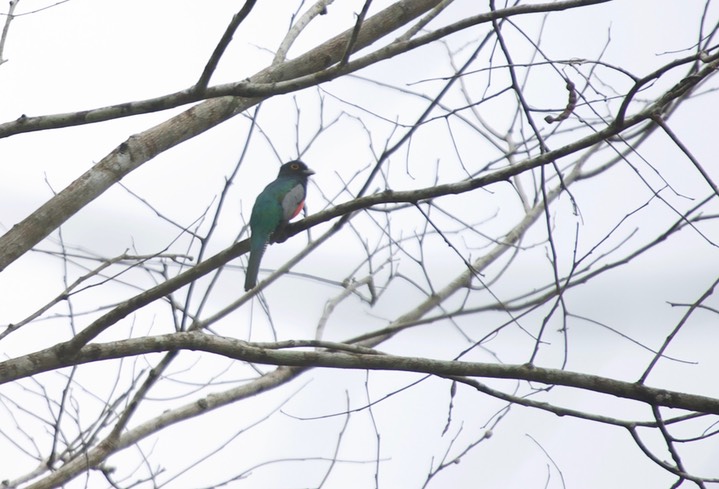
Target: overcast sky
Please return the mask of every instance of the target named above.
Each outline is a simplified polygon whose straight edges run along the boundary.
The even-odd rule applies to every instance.
[[[194,82],[240,2],[192,2],[181,0],[71,0],[45,11],[16,18],[11,26],[0,71],[0,123],[28,116],[80,110],[151,97],[186,88]],[[648,460],[630,440],[627,431],[514,406],[489,439],[435,481],[435,487],[532,488],[562,487],[555,462],[568,488],[667,487],[675,479]],[[367,403],[365,372],[318,371],[274,392],[168,430],[145,445],[172,474],[284,401],[290,393],[299,392],[271,420],[239,437],[222,453],[169,486],[204,487],[255,463],[304,453],[328,456],[345,417],[297,421],[345,410],[346,390],[355,409]],[[717,277],[717,248],[690,230],[672,239],[671,243],[571,294],[571,312],[603,322],[656,349],[687,309],[668,304],[694,302]],[[628,0],[548,17],[541,48],[554,59],[597,58],[606,45],[605,62],[645,75],[694,45],[703,2]],[[184,110],[180,109],[74,128],[24,134],[0,140],[0,231],[8,230],[128,138]],[[421,487],[432,459],[437,460],[457,434],[457,446],[476,438],[502,403],[460,386],[449,434],[440,436],[448,417],[449,382],[431,378],[379,404],[373,412],[382,441],[380,487]],[[411,124],[427,102],[355,78],[324,84],[327,120],[339,119],[302,157],[317,173],[309,187],[308,212],[318,212],[357,170],[373,163],[371,155],[396,138],[392,121]],[[212,205],[240,155],[250,125],[247,117],[239,116],[158,156],[122,181],[169,219],[188,227]],[[317,90],[267,100],[257,117],[261,129],[231,190],[211,253],[233,244],[260,189],[275,176],[279,163],[297,157],[297,148],[307,144],[318,124]],[[116,256],[129,249],[140,254],[159,252],[181,232],[121,187],[115,187],[63,225],[65,242],[101,256]],[[568,197],[560,198],[554,210],[559,249],[569,254],[577,225],[581,230],[579,249],[586,252],[628,213],[649,200],[650,193],[631,170],[623,168],[575,187],[581,215],[573,215]],[[679,335],[668,354],[697,364],[660,362],[648,384],[719,397],[716,315],[704,311]],[[213,78],[213,84],[241,80],[267,66],[296,9],[261,0],[249,19],[241,26]],[[577,320],[572,329],[568,369],[635,381],[653,355],[595,324]],[[41,253],[28,253],[0,276],[0,319],[5,325],[25,317],[63,290],[61,261]],[[326,301],[339,292],[319,282],[288,276],[265,292],[279,339],[311,338]],[[452,161],[439,171],[443,182],[463,179],[450,136],[440,128],[419,138],[392,163],[394,190],[432,185],[434,162]],[[368,69],[360,75],[432,95],[451,71],[444,46],[437,44]],[[340,341],[381,326],[416,305],[421,295],[409,287],[393,290],[372,309],[356,300],[341,304],[328,324],[325,338]],[[707,196],[710,189],[676,147],[658,135],[633,159],[647,176],[655,169],[682,195],[667,198],[680,207]],[[714,143],[719,97],[713,91],[683,105],[669,123],[718,182]],[[472,222],[484,222],[482,231],[497,236],[521,209],[508,184],[477,191],[471,201],[447,199],[447,208],[473,206]],[[451,359],[465,347],[457,330],[449,324],[406,332],[381,347],[393,353]],[[356,265],[347,256],[358,251],[356,238],[350,232],[304,260],[295,270],[341,282]],[[338,1],[311,25],[290,52],[292,58],[350,26],[362,2]],[[304,487],[325,464],[316,460],[257,469],[242,487]],[[547,281],[546,249],[518,260],[494,291],[502,300]],[[652,417],[647,407],[557,388],[552,401],[574,408],[600,411],[626,419]],[[61,319],[45,321],[3,340],[0,351],[9,358],[53,344],[68,332]],[[340,459],[374,461],[376,439],[372,420],[366,411],[352,415]],[[616,239],[647,240],[675,219],[665,205],[656,202],[626,221]],[[214,328],[220,334],[255,340],[273,339],[257,301]],[[517,330],[488,345],[498,357],[478,351],[471,360],[523,363],[529,358],[531,340]],[[183,381],[202,383],[225,368],[236,379],[248,373],[222,359],[189,354],[173,371],[193,368]],[[374,487],[372,463],[340,463],[328,487]],[[463,263],[439,243],[427,262],[437,283],[445,283],[463,271]],[[692,473],[715,477],[719,448],[712,441],[688,450]],[[418,379],[418,375],[369,373],[370,396],[375,400]],[[539,75],[528,87],[533,103],[561,108],[567,93]],[[241,295],[242,270],[233,270],[221,279],[209,305],[211,312]],[[121,300],[138,291],[118,285],[93,291],[77,301],[78,311]],[[0,480],[32,470],[33,463],[0,437],[0,452],[9,454],[0,470]],[[159,305],[137,316],[135,327],[146,334],[170,332],[166,307]],[[303,248],[307,239],[298,237],[269,249],[262,266],[276,268]],[[478,337],[507,318],[491,314],[457,319],[459,325]],[[489,162],[500,154],[482,140],[459,147],[468,161]],[[558,368],[564,344],[554,321],[543,360]],[[457,0],[442,22],[487,9],[484,1]],[[82,370],[82,379],[100,390],[116,370]],[[447,39],[452,50],[486,34],[486,25]],[[192,395],[179,402],[150,402],[138,422],[190,400]],[[149,396],[159,401],[192,388],[170,383]],[[497,104],[482,114],[500,125],[511,117]],[[540,17],[516,19],[527,32],[537,34]],[[517,62],[527,61],[530,47],[516,38]],[[641,95],[650,98],[669,86],[661,81]],[[17,10],[26,12],[46,3],[22,0]],[[58,250],[57,233],[36,248]],[[421,221],[414,215],[400,224],[410,233]],[[607,80],[607,92],[630,83],[619,78]],[[716,244],[719,234],[716,224],[702,228]],[[539,225],[527,242],[537,243],[546,229]],[[0,396],[16,395],[20,387],[2,386]],[[152,280],[138,273],[132,279],[150,288]],[[122,454],[116,464],[137,459],[137,453]],[[374,13],[392,2],[376,0],[371,8]],[[514,383],[487,382],[511,392]],[[522,320],[528,325],[541,320],[540,313]],[[662,456],[660,439],[647,437]],[[295,486],[286,471],[297,471]],[[713,7],[707,18],[716,19],[719,12]]]

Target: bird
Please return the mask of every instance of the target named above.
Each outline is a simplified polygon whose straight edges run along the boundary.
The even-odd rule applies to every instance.
[[[252,209],[250,220],[250,254],[246,272],[244,288],[248,291],[256,286],[260,262],[270,240],[280,234],[289,221],[298,215],[303,208],[309,176],[316,173],[300,160],[294,160],[281,165],[276,179],[267,185],[257,197]]]

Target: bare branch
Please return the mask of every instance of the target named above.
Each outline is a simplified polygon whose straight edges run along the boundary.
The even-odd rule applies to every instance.
[[[7,61],[3,56],[8,35],[10,25],[15,16],[14,12],[20,0],[9,0],[9,8],[6,17],[2,32],[0,35],[0,66]]]
[[[401,371],[430,374],[445,377],[482,377],[519,380],[584,389],[653,405],[719,415],[719,400],[709,397],[649,387],[643,384],[620,381],[592,375],[525,365],[503,365],[499,364],[436,360],[423,358],[372,354],[364,355],[317,351],[292,351],[257,347],[244,341],[197,332],[187,332],[124,340],[115,342],[90,344],[80,350],[71,361],[58,359],[51,351],[39,352],[24,359],[5,361],[0,370],[0,382],[6,383],[17,378],[11,372],[22,364],[25,375],[31,375],[72,364],[82,364],[95,361],[121,358],[126,356],[186,349],[204,351],[251,363],[307,368],[316,367]]]
[[[227,47],[231,41],[234,34],[240,25],[249,14],[256,3],[256,0],[245,0],[245,3],[240,11],[234,15],[226,30],[207,63],[199,79],[192,90],[200,92],[206,89],[209,83],[210,79]]]

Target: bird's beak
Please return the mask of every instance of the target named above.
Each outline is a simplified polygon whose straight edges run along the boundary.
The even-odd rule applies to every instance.
[[[314,173],[316,172],[309,168],[303,170],[303,174],[309,176],[316,174]]]

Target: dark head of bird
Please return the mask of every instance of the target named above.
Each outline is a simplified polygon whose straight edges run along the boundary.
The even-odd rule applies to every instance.
[[[307,177],[314,174],[316,173],[307,166],[305,163],[299,160],[294,160],[283,164],[280,168],[278,176],[301,175]]]

